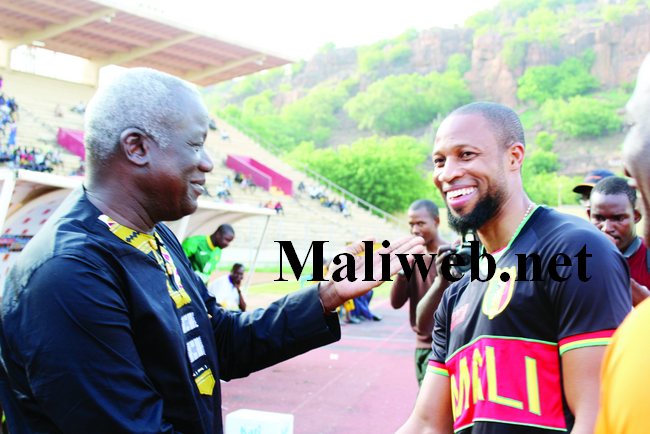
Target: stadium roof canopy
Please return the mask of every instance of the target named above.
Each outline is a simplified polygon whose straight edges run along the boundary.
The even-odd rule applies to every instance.
[[[150,14],[139,8],[126,6],[109,0],[0,0],[0,36],[5,58],[0,60],[0,66],[9,66],[8,56],[13,48],[24,45],[45,43],[43,48],[88,59],[88,64],[97,76],[100,67],[110,65],[127,67],[146,66],[169,73],[201,86],[208,85],[297,61],[297,59],[243,43]]]

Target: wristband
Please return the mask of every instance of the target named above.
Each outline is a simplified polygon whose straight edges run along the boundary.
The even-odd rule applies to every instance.
[[[332,311],[326,309],[324,305],[322,300],[319,294],[319,300],[321,305],[322,311],[323,314],[328,315],[332,315],[337,314],[337,312],[336,310]]]

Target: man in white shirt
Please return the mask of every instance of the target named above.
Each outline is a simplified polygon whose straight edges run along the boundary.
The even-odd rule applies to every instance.
[[[210,284],[208,290],[212,296],[216,299],[217,303],[226,309],[233,311],[246,311],[246,304],[240,290],[241,283],[243,279],[245,269],[242,264],[236,263],[233,266],[229,275],[225,275],[217,279]]]

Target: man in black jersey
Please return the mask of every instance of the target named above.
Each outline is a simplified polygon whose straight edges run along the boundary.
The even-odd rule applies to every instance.
[[[474,269],[446,290],[435,316],[433,349],[428,370],[413,413],[398,433],[537,433],[564,431],[592,433],[598,409],[600,365],[605,346],[631,307],[628,270],[624,259],[610,241],[587,221],[533,204],[522,187],[521,170],[525,153],[523,129],[517,115],[507,107],[492,103],[473,103],[454,111],[439,127],[433,151],[434,179],[448,207],[450,225],[458,232],[476,230],[486,252],[491,254],[472,264]]]

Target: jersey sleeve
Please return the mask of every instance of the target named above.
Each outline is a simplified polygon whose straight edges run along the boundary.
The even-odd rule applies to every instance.
[[[553,263],[561,264],[571,262],[571,266],[556,266],[557,276],[561,279],[554,279],[549,271],[545,278],[557,322],[557,329],[560,355],[569,350],[583,347],[607,345],[616,329],[631,310],[630,276],[626,261],[611,241],[601,234],[587,229],[580,228],[556,237],[562,241],[555,244],[548,253],[551,267]],[[582,258],[582,277],[580,270],[580,255],[585,253],[592,256]],[[561,252],[568,257],[552,258]]]
[[[183,250],[188,258],[195,254],[197,247],[197,238],[195,237],[191,237],[182,242],[182,246]]]
[[[432,373],[447,376],[449,376],[445,363],[447,356],[447,343],[448,325],[447,316],[450,294],[456,290],[457,283],[454,283],[445,291],[438,307],[434,315],[434,327],[432,335],[433,339],[432,346],[432,351],[430,355],[427,369],[427,373]]]

